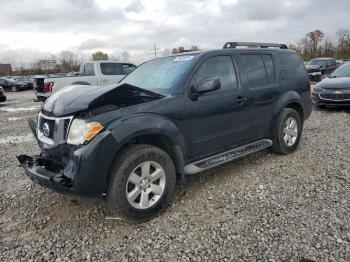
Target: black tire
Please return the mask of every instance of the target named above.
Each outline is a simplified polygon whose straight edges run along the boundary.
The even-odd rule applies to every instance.
[[[130,145],[119,153],[111,168],[107,194],[107,204],[109,211],[113,215],[132,222],[143,222],[153,217],[168,206],[171,200],[176,184],[176,173],[174,165],[168,154],[159,148],[149,145],[139,144],[141,145]],[[165,185],[164,190],[160,198],[156,201],[154,205],[146,209],[138,209],[130,204],[127,198],[127,185],[129,176],[138,166],[147,161],[152,161],[158,163],[163,168],[165,175]]]
[[[278,119],[277,124],[274,131],[273,144],[271,148],[271,152],[278,154],[285,155],[293,153],[297,148],[300,142],[301,137],[303,128],[303,122],[298,112],[295,110],[291,108],[285,108],[281,113]],[[297,126],[297,134],[295,142],[291,145],[287,144],[284,138],[284,130],[286,122],[286,121],[291,118],[295,119]]]

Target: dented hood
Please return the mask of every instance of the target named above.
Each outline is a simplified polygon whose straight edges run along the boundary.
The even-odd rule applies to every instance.
[[[159,94],[137,87],[125,83],[120,85],[97,86],[77,85],[65,87],[54,94],[47,99],[43,107],[44,113],[49,115],[60,116],[68,115],[87,110],[92,110],[99,112],[138,104],[162,98],[163,96]]]

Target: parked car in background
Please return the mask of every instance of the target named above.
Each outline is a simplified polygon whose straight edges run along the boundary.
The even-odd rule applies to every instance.
[[[0,86],[1,86],[6,90],[13,91],[17,91],[18,87],[17,88],[17,83],[11,79],[7,78],[0,78]]]
[[[133,71],[136,67],[136,65],[129,63],[123,63],[115,61],[109,60],[104,60],[102,61],[93,61],[85,63],[80,66],[79,76],[59,77],[52,77],[46,78],[41,76],[35,77],[35,91],[37,96],[40,101],[45,101],[47,97],[61,89],[66,86],[73,85],[91,85],[102,86],[111,84],[116,83],[120,80],[126,75]]]
[[[33,83],[25,77],[16,77],[12,79],[16,84],[12,91],[17,91],[28,90],[33,88]]]
[[[5,95],[4,89],[1,85],[0,87],[0,102],[4,102],[8,99],[7,98]]]
[[[323,79],[322,81],[315,86],[313,90],[312,97],[314,105],[319,107],[332,106],[350,106],[350,63],[346,63],[342,65],[331,74]]]
[[[335,59],[333,58],[316,58],[311,60],[306,64],[306,68],[308,72],[310,80],[315,81],[320,81],[323,75],[329,74],[333,72],[337,67],[337,63]]]
[[[304,122],[310,116],[312,109],[310,82],[304,66],[298,54],[283,44],[249,43],[228,42],[223,49],[183,53],[146,62],[140,66],[118,83],[101,87],[87,86],[71,86],[60,90],[48,99],[41,110],[37,122],[29,120],[30,127],[42,151],[38,156],[20,155],[18,159],[27,174],[33,181],[59,192],[105,198],[112,214],[134,220],[144,220],[152,217],[170,202],[177,180],[182,182],[185,174],[195,174],[266,148],[277,154],[292,154],[297,148],[301,138]],[[262,47],[258,48],[235,48],[239,46]],[[115,73],[115,69],[106,72]]]

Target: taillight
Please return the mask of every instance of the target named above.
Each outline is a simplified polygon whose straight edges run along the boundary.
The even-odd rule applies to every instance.
[[[54,82],[47,82],[45,83],[44,84],[44,92],[46,93],[50,93],[52,92],[52,88],[54,84]]]
[[[312,82],[308,81],[308,86],[309,96],[312,97],[312,92],[311,83]]]

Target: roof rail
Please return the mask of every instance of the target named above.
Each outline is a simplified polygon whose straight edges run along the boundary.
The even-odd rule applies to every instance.
[[[283,44],[266,43],[250,42],[228,42],[224,45],[223,49],[230,48],[235,48],[239,46],[254,47],[267,48],[272,47],[276,47],[282,49],[288,49],[287,45]]]

